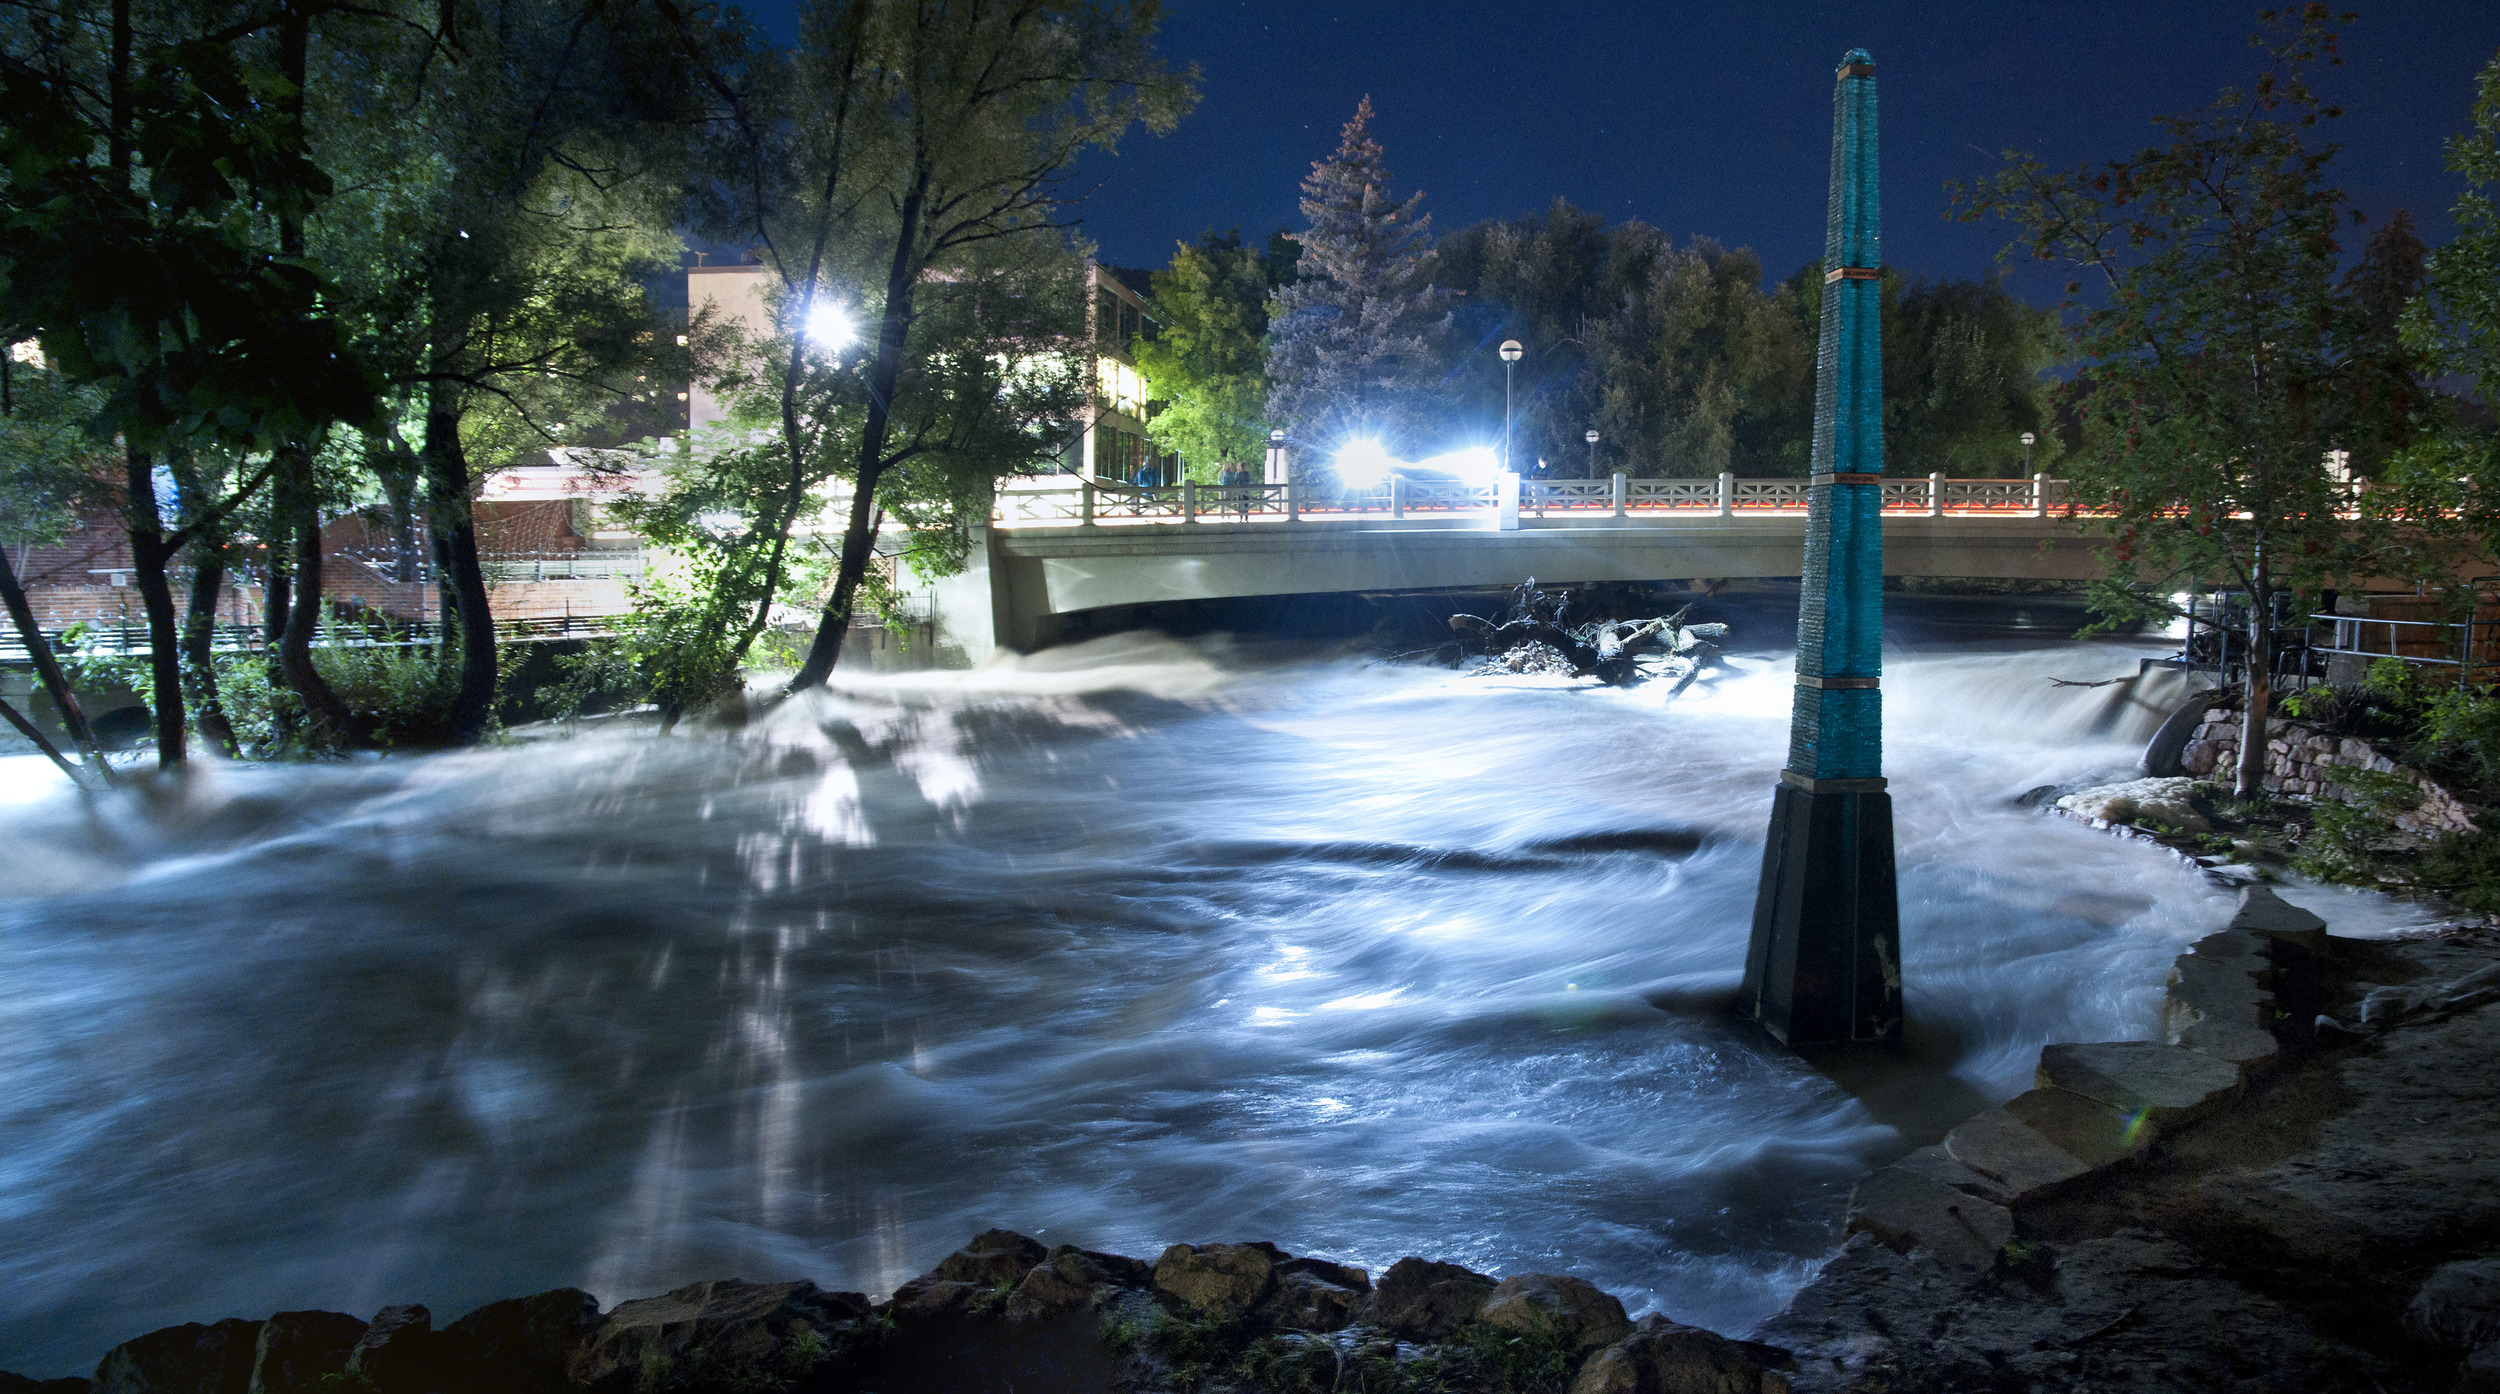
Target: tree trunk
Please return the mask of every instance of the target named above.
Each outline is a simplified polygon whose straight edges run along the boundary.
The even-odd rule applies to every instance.
[[[184,660],[192,682],[192,697],[196,723],[203,737],[217,753],[230,759],[239,754],[239,743],[223,707],[214,662],[214,637],[218,603],[226,572],[218,538],[213,533],[199,544],[185,621]]]
[[[293,523],[293,598],[280,643],[279,666],[288,689],[297,696],[314,737],[326,744],[354,744],[354,723],[347,707],[319,671],[312,657],[312,644],[326,618],[323,590],[324,547],[310,450],[300,445],[287,445],[280,468],[287,477],[276,502]]]
[[[444,620],[442,653],[458,655],[459,677],[452,717],[453,736],[462,743],[471,742],[483,735],[492,720],[497,674],[494,630],[470,504],[470,479],[458,434],[459,414],[448,389],[437,385],[429,402],[424,460],[429,493],[428,506],[438,570],[443,579]]]
[[[2271,705],[2271,592],[2261,555],[2251,574],[2247,675],[2244,691],[2243,721],[2234,792],[2242,798],[2255,797],[2263,793],[2263,778],[2269,756],[2267,731]]]
[[[63,727],[95,771],[109,783],[113,776],[91,727],[44,633],[39,627],[5,548],[0,546],[0,595],[25,644],[38,676],[55,705]]]
[[[891,408],[906,349],[919,266],[916,250],[929,176],[925,170],[903,203],[870,382],[869,405],[857,457],[853,501],[833,590],[824,607],[807,656],[786,690],[792,693],[823,685],[837,664],[851,618],[857,589],[872,557],[877,535],[876,488],[883,470],[883,451],[891,426]]]
[[[141,594],[150,634],[150,674],[160,770],[179,767],[188,761],[180,651],[181,633],[166,567],[168,558],[154,481],[154,459],[145,452],[126,450],[126,527],[131,544],[135,583]]]

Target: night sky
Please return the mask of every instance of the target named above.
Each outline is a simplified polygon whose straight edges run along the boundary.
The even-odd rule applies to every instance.
[[[1299,227],[1298,180],[1331,150],[1360,96],[1370,93],[1389,164],[1403,188],[1422,187],[1437,230],[1539,210],[1559,195],[1585,208],[1756,249],[1775,278],[1821,254],[1833,71],[1842,52],[1863,45],[1876,57],[1881,85],[1886,262],[1918,275],[1972,276],[1984,271],[2007,238],[2002,225],[1948,223],[1943,182],[1986,175],[2005,146],[2028,148],[2055,164],[2122,156],[2153,141],[2152,115],[2193,110],[2254,73],[2254,3],[1667,4],[1663,3],[1462,4],[1383,0],[1357,6],[1289,0],[1173,0],[1158,46],[1171,62],[1201,66],[1203,101],[1170,137],[1135,135],[1089,171],[1102,182],[1082,216],[1105,261],[1156,266],[1201,229]],[[2500,50],[2500,0],[2359,1],[2327,93],[2345,106],[2337,178],[2373,218],[2406,207],[2437,243],[2459,181],[2442,166],[2441,143],[2468,123],[2473,75]],[[790,34],[793,0],[755,6],[766,27]],[[2018,277],[2017,288],[2045,295],[2045,277]]]

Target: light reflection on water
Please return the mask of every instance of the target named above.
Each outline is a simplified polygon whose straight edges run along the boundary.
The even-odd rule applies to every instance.
[[[1720,1014],[1740,968],[1773,773],[1785,751],[1787,660],[1763,653],[1686,699],[1336,663],[1252,664],[1221,645],[1122,638],[976,675],[861,680],[732,740],[614,737],[382,764],[212,773],[191,805],[160,821],[33,800],[0,810],[26,871],[0,920],[0,1367],[58,1374],[155,1325],[423,1300],[443,1319],[494,1297],[577,1283],[611,1301],[710,1276],[784,1277],[883,1292],[990,1224],[1150,1257],[1168,1242],[1259,1238],[1376,1267],[1414,1251],[1494,1271],[1569,1270],[1682,1319],[1739,1331],[1776,1309],[1829,1250],[1853,1180],[1910,1145],[1891,1110],[1748,1038]],[[2147,1035],[2167,961],[2227,905],[2169,858],[2011,807],[2027,786],[2132,764],[2150,713],[2042,680],[2133,671],[2135,650],[2057,645],[2014,654],[1937,644],[1887,677],[1909,984],[1932,1114],[2021,1090],[2041,1042]]]

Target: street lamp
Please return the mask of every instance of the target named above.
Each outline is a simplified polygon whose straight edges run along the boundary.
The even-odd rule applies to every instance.
[[[2023,471],[2027,478],[2031,473],[2031,449],[2035,442],[2035,434],[2031,432],[2023,432],[2020,438],[2021,443],[2024,448],[2024,462]]]
[[[1586,477],[1591,480],[1595,479],[1596,456],[1596,448],[1601,435],[1596,429],[1592,428],[1586,431],[1584,438],[1589,447],[1589,463]]]
[[[1523,347],[1518,340],[1506,340],[1500,345],[1499,354],[1505,365],[1505,412],[1502,468],[1505,473],[1513,472],[1511,452],[1513,387],[1513,376],[1516,362],[1523,356]]]

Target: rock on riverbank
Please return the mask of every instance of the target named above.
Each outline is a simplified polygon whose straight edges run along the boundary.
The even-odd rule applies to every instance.
[[[797,1394],[803,1391],[1101,1391],[1567,1389],[1573,1394],[1781,1394],[1787,1353],[1649,1316],[1633,1323],[1617,1299],[1570,1275],[1528,1274],[1502,1279],[1410,1256],[1380,1275],[1263,1243],[1173,1245],[1151,1262],[989,1230],[881,1303],[807,1283],[704,1282],[602,1311],[590,1294],[567,1289],[491,1304],[438,1329],[423,1306],[386,1307],[369,1321],[334,1312],[295,1312],[153,1331],[106,1352],[92,1378],[40,1382],[0,1372],[0,1394]]]

